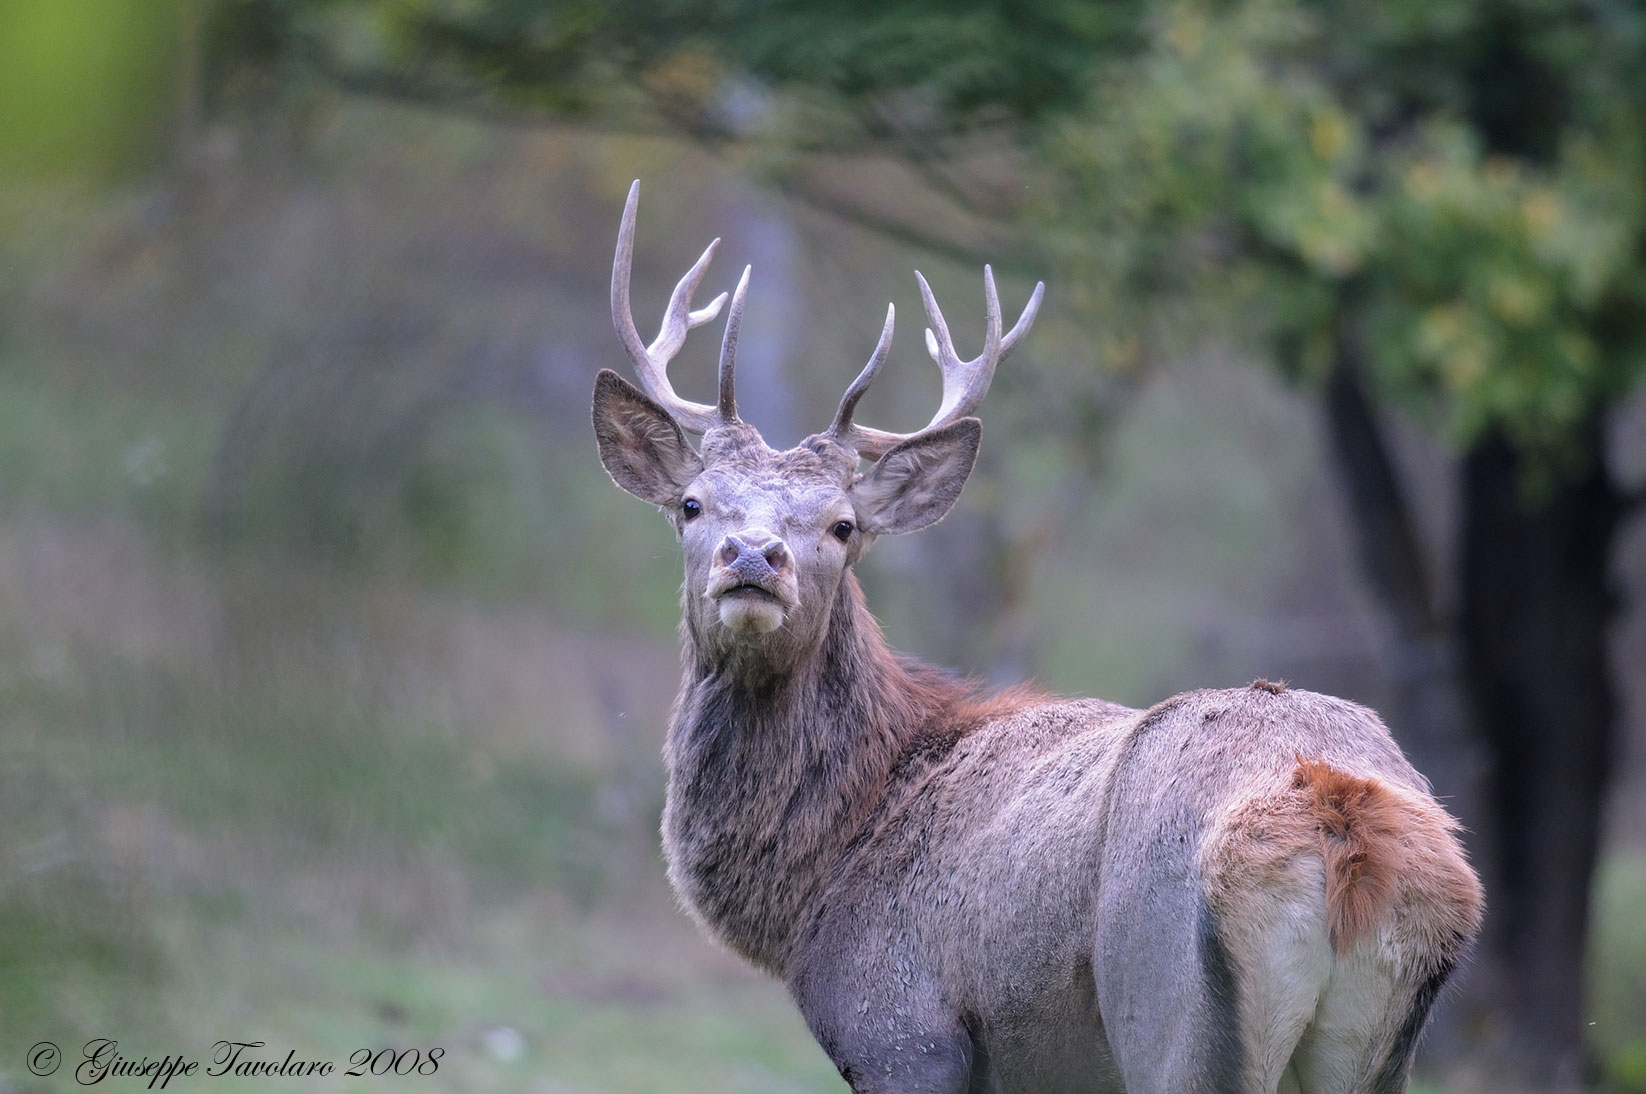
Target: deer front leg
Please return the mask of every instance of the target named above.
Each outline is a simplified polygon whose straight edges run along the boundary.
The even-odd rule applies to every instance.
[[[943,1005],[935,987],[908,976],[906,963],[898,975],[888,977],[886,968],[872,968],[837,953],[790,977],[789,987],[813,1034],[855,1094],[960,1094],[983,1089],[980,1076],[974,1079],[975,1046],[959,1015]]]
[[[983,1087],[973,1085],[973,1048],[970,1036],[956,1019],[947,1023],[924,1020],[909,1014],[885,1012],[872,1007],[859,1015],[859,1021],[840,1022],[833,1014],[819,1023],[810,1012],[805,1014],[814,1035],[855,1094],[964,1094]]]

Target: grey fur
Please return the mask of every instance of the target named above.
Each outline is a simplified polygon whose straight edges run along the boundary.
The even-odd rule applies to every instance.
[[[1184,1094],[1402,1091],[1424,1015],[1479,926],[1480,894],[1444,815],[1377,717],[1350,702],[1273,685],[1186,693],[1147,710],[1020,691],[997,696],[888,650],[850,569],[876,535],[927,526],[952,507],[977,455],[978,423],[968,417],[896,443],[866,473],[837,428],[779,453],[741,421],[705,428],[700,454],[690,451],[669,411],[608,372],[599,377],[593,413],[602,460],[620,486],[664,508],[684,547],[683,678],[666,737],[667,792],[662,831],[670,879],[683,905],[711,935],[785,983],[817,1039],[854,1091]],[[745,561],[748,552],[776,542],[769,567]]]

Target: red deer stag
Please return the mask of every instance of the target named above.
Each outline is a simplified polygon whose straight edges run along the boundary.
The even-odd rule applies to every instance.
[[[603,369],[593,389],[593,421],[603,465],[621,488],[663,509],[684,547],[684,676],[665,739],[668,784],[662,831],[670,879],[684,906],[711,935],[780,979],[854,1092],[1129,1092],[1133,1094],[1403,1091],[1424,1018],[1479,926],[1483,895],[1454,835],[1456,827],[1373,712],[1343,700],[1269,684],[1175,696],[1143,712],[1100,700],[1052,698],[1025,690],[985,697],[973,686],[888,650],[851,569],[876,536],[914,531],[940,520],[955,502],[979,452],[978,408],[996,367],[1030,329],[1043,286],[1006,333],[991,272],[985,267],[986,336],[981,356],[962,362],[929,285],[916,274],[928,319],[927,349],[943,371],[941,406],[925,429],[898,435],[854,423],[854,408],[889,354],[895,315],[890,307],[877,347],[825,431],[778,452],[736,413],[734,361],[749,269],[730,298],[714,407],[677,397],[665,371],[690,330],[715,318],[726,298],[689,310],[718,239],[675,287],[656,341],[642,344],[628,298],[639,183],[622,217],[612,281],[613,322],[644,390]]]

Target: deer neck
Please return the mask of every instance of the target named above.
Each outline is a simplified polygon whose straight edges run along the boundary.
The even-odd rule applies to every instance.
[[[898,761],[960,697],[961,685],[891,653],[863,603],[860,587],[848,570],[839,588],[825,633],[815,648],[781,666],[749,656],[709,657],[687,629],[684,678],[664,751],[669,774],[663,836],[672,884],[693,914],[733,949],[782,975],[792,940],[817,886],[888,793]]]

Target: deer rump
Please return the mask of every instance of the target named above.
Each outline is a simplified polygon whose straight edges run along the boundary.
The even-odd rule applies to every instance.
[[[1189,693],[1141,713],[1094,701],[1032,704],[999,717],[959,740],[942,760],[914,776],[817,896],[818,912],[790,966],[790,988],[823,1046],[836,1060],[877,1060],[879,1075],[842,1069],[853,1090],[1014,1091],[1379,1091],[1404,1089],[1414,1043],[1432,1002],[1479,924],[1479,891],[1452,834],[1455,827],[1371,712],[1342,700],[1258,683],[1246,689]]]
[[[676,286],[655,341],[642,343],[629,306],[638,183],[626,205],[612,276],[613,321],[642,389],[605,370],[596,378],[592,420],[603,463],[617,485],[663,510],[683,546],[683,677],[665,741],[664,849],[674,891],[707,932],[786,983],[815,1036],[856,1093],[1383,1093],[1405,1089],[1416,1039],[1437,993],[1479,927],[1482,897],[1446,815],[1375,715],[1351,703],[1260,681],[1245,689],[1187,693],[1143,712],[1096,700],[1053,700],[1025,690],[980,700],[968,685],[888,650],[851,569],[878,536],[916,531],[942,518],[959,496],[981,444],[977,409],[999,364],[1029,331],[1043,285],[1008,331],[986,266],[984,352],[962,361],[928,283],[917,275],[928,322],[926,349],[943,373],[943,398],[930,424],[911,434],[890,433],[854,422],[855,406],[890,353],[895,313],[890,307],[878,345],[825,431],[778,452],[736,413],[735,352],[749,269],[731,296],[713,407],[676,395],[665,370],[690,330],[712,320],[727,298],[690,310],[715,243]]]

